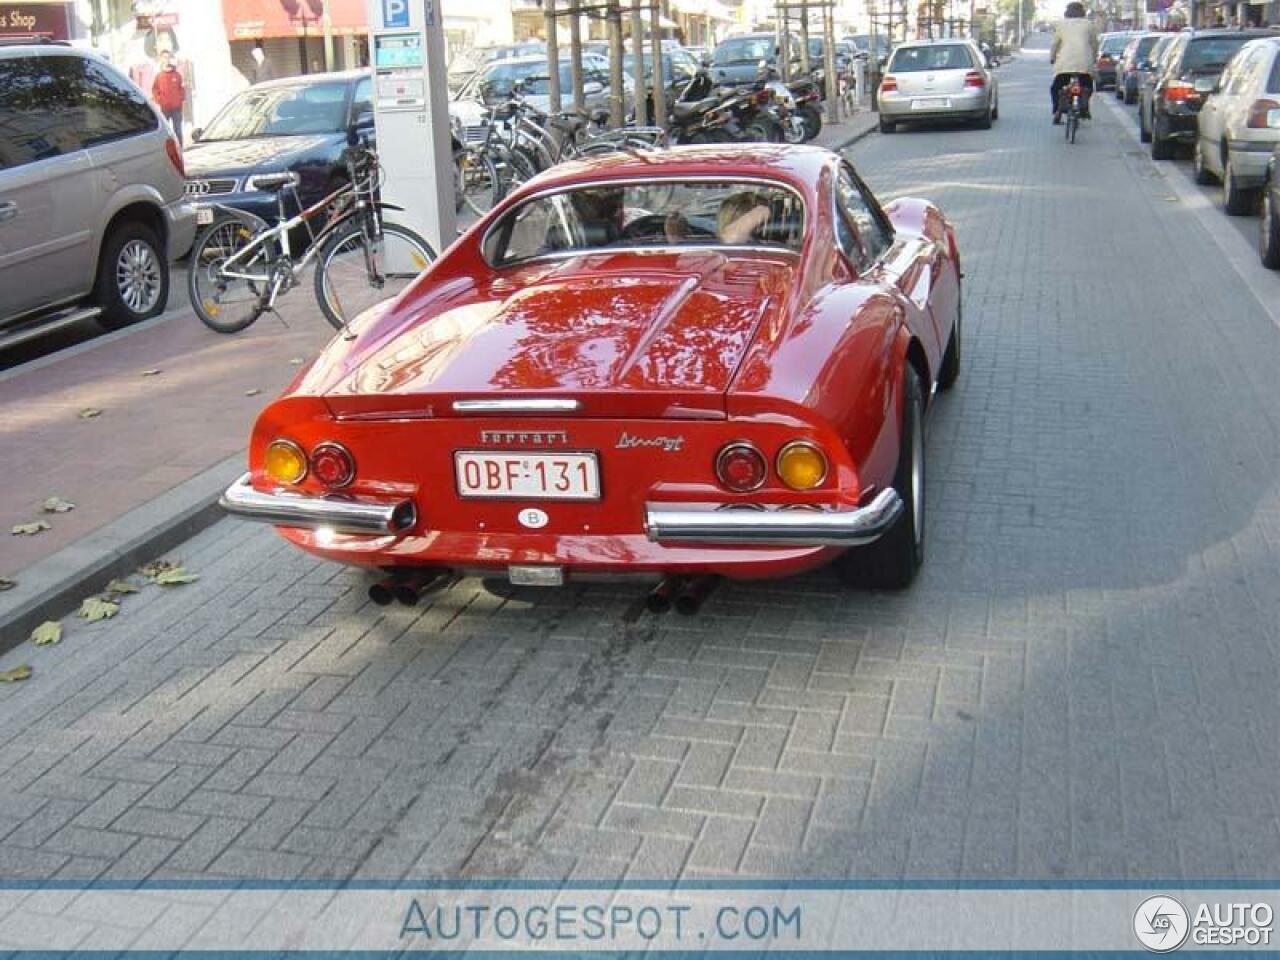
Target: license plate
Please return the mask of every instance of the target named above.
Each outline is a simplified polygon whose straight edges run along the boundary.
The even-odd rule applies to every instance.
[[[916,99],[912,101],[911,110],[945,109],[950,108],[951,102],[949,98],[928,98],[926,99]]]
[[[196,212],[196,219],[197,225],[209,225],[213,223],[214,217],[214,210],[210,207],[197,207]]]
[[[556,566],[513,566],[508,567],[508,577],[511,584],[519,586],[546,587],[558,587],[564,585],[564,572],[562,567]]]
[[[464,498],[526,499],[547,500],[597,500],[601,497],[597,457],[594,453],[559,453],[551,454],[456,451],[455,456],[455,475],[459,495]]]

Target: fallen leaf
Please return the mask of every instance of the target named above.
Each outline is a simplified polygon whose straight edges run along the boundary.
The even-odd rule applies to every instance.
[[[7,671],[0,671],[0,683],[13,683],[27,680],[31,677],[33,672],[31,667],[27,665],[23,665]]]
[[[62,636],[62,625],[56,621],[46,621],[34,629],[29,638],[32,643],[38,646],[43,646],[60,643]]]
[[[140,592],[140,586],[128,580],[120,579],[115,579],[110,582],[105,589],[105,593],[120,595],[134,594]]]
[[[163,560],[159,560],[150,562],[139,568],[138,572],[152,581],[161,573],[168,570],[174,569],[177,565],[171,561]]]
[[[97,408],[88,407],[82,409],[79,413],[79,419],[92,419],[98,417],[102,414],[102,410]]]
[[[11,529],[11,535],[35,535],[52,528],[46,521],[37,521],[28,523],[15,525]]]
[[[0,577],[0,592],[2,592],[13,589],[17,586],[16,582],[8,578]]]
[[[262,391],[258,388],[253,388],[245,391],[245,397],[251,397],[259,395]]]
[[[76,505],[72,502],[63,498],[54,496],[45,500],[42,506],[42,510],[47,513],[65,513],[75,509]]]
[[[148,369],[141,372],[141,376],[146,377],[150,377],[159,375],[162,371],[159,369]]]
[[[119,612],[119,604],[96,596],[83,601],[78,613],[81,618],[93,622],[112,618]]]
[[[187,584],[195,582],[199,579],[198,575],[187,572],[183,567],[177,566],[159,573],[152,579],[157,585],[166,586]]]

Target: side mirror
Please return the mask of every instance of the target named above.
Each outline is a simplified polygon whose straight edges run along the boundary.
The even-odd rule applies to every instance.
[[[604,92],[604,85],[598,81],[586,81],[583,86],[583,93],[587,96],[595,96]]]
[[[375,116],[372,109],[362,109],[357,114],[354,124],[356,128],[363,130],[370,130],[374,128],[375,124]]]
[[[193,143],[198,143],[202,137],[205,130],[201,127],[193,129],[191,136]]]

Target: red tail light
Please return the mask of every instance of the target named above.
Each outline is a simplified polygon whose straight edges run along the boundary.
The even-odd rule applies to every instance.
[[[1199,98],[1193,85],[1188,83],[1178,81],[1169,83],[1165,88],[1163,93],[1163,97],[1166,102],[1182,102]]]
[[[881,86],[881,92],[896,92],[898,89],[898,84],[895,76],[887,75],[882,79]]]
[[[1079,96],[1083,94],[1083,87],[1081,84],[1073,82],[1068,89],[1069,94],[1072,96]]]
[[[771,90],[765,89],[756,92],[753,99],[756,104],[765,104],[770,101],[772,94]]]
[[[1257,129],[1263,129],[1280,126],[1280,117],[1274,118],[1273,122],[1269,123],[1269,114],[1273,112],[1280,112],[1280,102],[1269,99],[1258,99],[1251,104],[1248,114],[1247,127]]]
[[[349,485],[355,477],[355,465],[351,454],[338,443],[326,442],[317,446],[312,452],[310,458],[310,474],[327,488],[340,488]]]
[[[977,71],[970,71],[965,74],[964,86],[979,88],[985,87],[985,78],[981,72]]]
[[[727,444],[720,450],[715,462],[715,471],[718,479],[727,489],[737,492],[750,492],[762,486],[767,478],[768,465],[762,453],[753,445],[743,441]]]
[[[169,137],[166,141],[166,152],[170,161],[182,178],[186,179],[185,165],[180,148],[175,138]]]

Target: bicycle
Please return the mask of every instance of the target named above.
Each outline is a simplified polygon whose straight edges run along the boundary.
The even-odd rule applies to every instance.
[[[350,321],[366,310],[398,294],[437,257],[430,245],[410,228],[383,219],[383,211],[402,209],[378,199],[382,173],[375,153],[352,136],[345,158],[349,181],[304,210],[297,193],[298,175],[289,172],[254,177],[256,189],[275,193],[279,220],[274,226],[252,213],[221,204],[200,207],[196,222],[205,228],[193,247],[188,279],[191,304],[204,324],[218,333],[235,333],[248,327],[265,312],[273,311],[279,297],[299,284],[302,272],[315,260],[314,291],[322,312],[333,327],[346,332]],[[304,254],[295,260],[291,235],[304,228],[309,242]],[[291,194],[298,214],[286,216],[285,192]],[[312,228],[312,220],[328,217],[318,234]]]
[[[1083,100],[1085,92],[1084,86],[1077,75],[1071,75],[1068,83],[1064,85],[1059,95],[1059,102],[1065,125],[1065,138],[1068,143],[1075,144],[1080,119],[1083,112]]]

